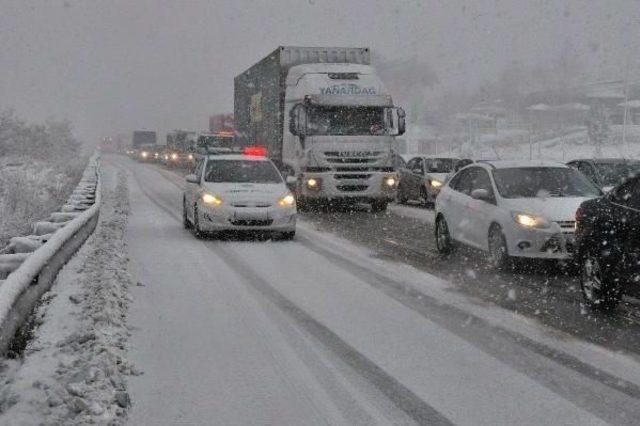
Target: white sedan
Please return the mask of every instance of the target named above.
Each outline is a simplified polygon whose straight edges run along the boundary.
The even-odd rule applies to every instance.
[[[196,236],[221,231],[265,231],[277,233],[284,239],[294,239],[296,227],[296,204],[295,199],[286,186],[280,173],[272,162],[266,157],[229,154],[225,155],[208,155],[200,157],[197,162],[194,173],[186,177],[187,183],[183,200],[183,218],[185,228],[192,228]]]
[[[491,263],[498,269],[506,267],[513,257],[552,259],[569,259],[573,251],[576,211],[582,202],[601,195],[601,191],[580,173],[560,163],[545,161],[492,161],[475,163],[462,169],[445,184],[436,200],[436,240],[438,251],[444,254],[451,252],[457,242],[488,252]]]

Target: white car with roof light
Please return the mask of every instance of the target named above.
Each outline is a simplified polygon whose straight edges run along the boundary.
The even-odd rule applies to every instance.
[[[498,269],[508,265],[512,257],[567,260],[573,253],[576,211],[582,202],[600,196],[602,192],[579,172],[563,164],[549,161],[482,161],[463,168],[444,185],[436,201],[436,242],[438,251],[444,254],[451,252],[458,242],[488,252],[491,263]]]
[[[297,214],[295,199],[286,186],[281,174],[271,160],[263,156],[230,154],[203,155],[198,160],[193,174],[186,176],[187,183],[183,201],[183,218],[185,228],[192,228],[196,236],[222,231],[265,231],[279,234],[284,239],[291,239],[295,236]]]

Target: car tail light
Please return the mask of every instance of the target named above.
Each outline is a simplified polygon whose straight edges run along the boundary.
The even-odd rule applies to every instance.
[[[579,207],[576,212],[575,216],[576,222],[582,221],[582,220],[586,219],[586,212],[584,208],[583,207]]]
[[[249,146],[244,148],[243,153],[244,155],[253,156],[261,156],[263,157],[267,155],[267,148],[264,146]]]

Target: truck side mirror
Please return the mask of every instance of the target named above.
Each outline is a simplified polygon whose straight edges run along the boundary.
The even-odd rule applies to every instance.
[[[304,105],[300,104],[296,104],[290,111],[289,132],[294,135],[302,137],[306,135],[306,111]]]
[[[397,111],[398,135],[401,135],[405,133],[406,129],[406,124],[405,119],[406,115],[405,111],[401,108],[397,108]]]

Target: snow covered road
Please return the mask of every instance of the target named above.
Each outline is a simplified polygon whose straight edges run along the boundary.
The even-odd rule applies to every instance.
[[[127,171],[131,212],[127,234],[131,276],[141,284],[131,289],[134,298],[129,311],[129,324],[133,328],[129,358],[145,373],[128,379],[133,405],[129,415],[131,425],[184,424],[488,424],[633,424],[640,414],[640,369],[633,359],[576,341],[493,306],[482,306],[452,290],[446,282],[406,265],[377,259],[362,249],[301,221],[295,242],[196,240],[181,224],[181,179],[175,174],[113,156],[104,160],[104,174]]]

